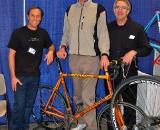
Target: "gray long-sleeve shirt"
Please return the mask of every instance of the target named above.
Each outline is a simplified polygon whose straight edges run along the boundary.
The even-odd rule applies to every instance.
[[[105,10],[102,10],[99,16],[98,21],[96,19],[97,10],[98,4],[92,2],[92,0],[88,0],[88,1],[84,3],[84,5],[81,4],[77,2],[77,3],[70,6],[69,12],[67,12],[65,13],[64,24],[63,37],[62,35],[61,45],[66,45],[64,46],[69,47],[69,54],[73,54],[84,55],[94,56],[104,54],[108,54],[109,52],[110,44],[109,39],[108,30],[106,22],[106,14]],[[96,35],[98,39],[98,42],[96,42],[96,38],[95,37]],[[100,54],[97,52],[100,51]],[[97,26],[96,24],[97,21]]]

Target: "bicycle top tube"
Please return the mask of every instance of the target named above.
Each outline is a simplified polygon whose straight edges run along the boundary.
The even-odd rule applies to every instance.
[[[157,44],[152,42],[149,42],[150,46],[154,48],[155,49],[156,49],[160,50],[160,45]]]
[[[159,25],[157,26],[160,34],[160,10],[156,10],[155,13],[155,14],[148,23],[145,28],[144,31],[147,32],[152,25],[157,23]],[[150,39],[149,44],[153,49],[155,49],[160,50],[160,44],[159,46],[160,42],[160,41],[157,40],[152,38],[148,37]]]
[[[126,64],[121,60],[123,59],[119,59],[117,60],[111,60],[109,66],[107,68],[115,69],[119,69],[121,65],[122,64]],[[63,72],[62,65],[61,67],[61,62],[60,62],[58,57],[55,57],[55,60],[57,64],[59,72]],[[103,68],[105,72],[109,70],[105,68],[104,68]]]
[[[152,25],[156,23],[157,20],[158,24],[159,31],[160,33],[160,11],[157,10],[155,13],[155,14],[148,23],[145,28],[144,31],[147,32]]]
[[[111,60],[109,65],[108,67],[100,68],[103,69],[104,73],[103,75],[95,74],[86,74],[88,73],[84,74],[84,73],[82,74],[78,73],[80,74],[74,73],[64,73],[62,69],[61,63],[58,57],[55,57],[56,62],[58,67],[58,70],[61,76],[64,77],[73,77],[88,78],[95,78],[106,79],[113,80],[117,78],[115,77],[117,77],[119,73],[119,69],[124,67],[125,66],[131,66],[129,65],[128,65],[122,61],[122,59],[115,60]],[[108,69],[110,70],[114,70],[112,72],[114,73],[109,73]]]

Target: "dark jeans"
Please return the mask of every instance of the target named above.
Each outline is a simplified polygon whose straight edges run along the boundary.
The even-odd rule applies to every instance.
[[[11,113],[11,118],[9,122],[9,130],[27,130],[29,127],[30,113],[31,115],[32,111],[36,96],[38,89],[39,81],[39,77],[27,76],[18,77],[18,78],[22,83],[24,85],[20,86],[18,83],[16,92],[14,92],[14,102],[13,111]]]

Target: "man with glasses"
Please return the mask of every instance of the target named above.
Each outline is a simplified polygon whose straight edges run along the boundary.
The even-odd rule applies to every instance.
[[[129,1],[127,0],[115,0],[113,7],[114,12],[116,19],[108,25],[110,40],[110,53],[109,58],[113,60],[120,59],[128,65],[130,66],[130,68],[128,72],[127,78],[132,76],[137,75],[137,71],[138,69],[136,64],[137,59],[135,58],[138,56],[144,56],[148,55],[151,51],[152,50],[149,46],[147,37],[144,31],[142,26],[134,21],[129,17],[128,16],[131,10],[131,5]],[[136,103],[136,99],[134,98],[130,98],[132,94],[133,96],[133,93],[136,98],[137,94],[137,88],[136,86],[130,91],[126,91],[126,92],[123,96],[123,100],[132,104],[134,104]],[[121,81],[123,77],[123,74],[121,69],[119,75],[115,81],[115,86],[117,86]],[[134,120],[136,115],[133,111],[133,114]],[[133,119],[132,117],[131,120]]]

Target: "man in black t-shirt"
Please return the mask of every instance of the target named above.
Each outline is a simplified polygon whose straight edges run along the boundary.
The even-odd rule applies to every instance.
[[[55,49],[54,45],[45,29],[40,28],[39,25],[43,16],[43,12],[41,8],[37,7],[31,7],[28,12],[28,24],[25,26],[17,29],[13,32],[8,45],[9,51],[9,65],[11,77],[12,87],[14,94],[14,103],[13,110],[11,114],[11,118],[9,121],[9,130],[28,130],[29,128],[29,118],[31,113],[38,89],[40,72],[39,71],[39,66],[41,61],[43,48],[48,48],[48,51],[46,55],[45,54],[45,59],[48,66],[53,61]]]

